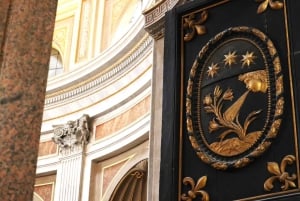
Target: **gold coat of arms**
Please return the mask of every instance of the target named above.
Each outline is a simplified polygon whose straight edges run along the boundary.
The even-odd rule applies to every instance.
[[[232,27],[218,34],[207,43],[199,53],[193,64],[187,85],[186,100],[186,107],[187,129],[192,146],[201,160],[217,169],[224,170],[231,168],[241,168],[248,164],[255,158],[259,156],[271,145],[272,141],[277,135],[281,122],[281,117],[283,113],[284,100],[283,95],[283,77],[281,71],[281,66],[279,57],[272,41],[263,33],[257,29],[249,27]]]

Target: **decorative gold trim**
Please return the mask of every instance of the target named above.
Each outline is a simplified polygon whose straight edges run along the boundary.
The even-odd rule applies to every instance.
[[[295,156],[291,155],[286,155],[281,162],[280,167],[279,167],[278,163],[274,162],[268,162],[267,164],[267,168],[270,173],[271,173],[275,175],[270,177],[265,181],[264,186],[264,190],[267,191],[271,191],[274,187],[273,183],[276,179],[277,180],[284,185],[281,186],[281,188],[284,192],[290,188],[296,188],[297,186],[294,181],[295,180],[297,179],[297,175],[295,174],[290,175],[287,171],[286,173],[286,166],[287,164],[291,165],[295,162],[296,158]]]
[[[186,193],[188,194],[184,193],[181,195],[181,200],[186,201],[191,201],[195,199],[199,196],[202,196],[202,201],[209,201],[209,195],[206,191],[202,190],[200,190],[206,186],[207,178],[207,176],[201,176],[203,177],[199,178],[196,184],[195,183],[194,179],[190,177],[185,177],[183,180],[183,184],[185,185],[189,185],[191,186],[191,190],[190,190]]]
[[[277,10],[282,9],[284,5],[283,3],[279,1],[269,0],[257,0],[255,1],[260,3],[260,4],[257,10],[257,14],[260,14],[267,10],[267,9],[269,5],[271,9]]]
[[[299,153],[298,134],[298,128],[296,117],[295,104],[294,87],[292,73],[291,54],[290,41],[289,36],[288,17],[287,11],[286,0],[283,0],[284,4],[284,17],[285,23],[284,21],[285,27],[286,40],[287,50],[287,55],[288,67],[289,75],[291,99],[292,114],[292,118],[294,135],[294,140],[295,150],[297,169],[297,175],[300,175]],[[298,179],[298,187],[300,187],[300,179]]]
[[[190,15],[184,18],[183,19],[183,28],[186,33],[184,35],[184,41],[186,42],[191,41],[194,37],[196,33],[199,35],[204,35],[206,32],[206,27],[203,25],[202,24],[207,20],[208,16],[208,12],[205,10],[200,13],[200,17],[198,18],[195,13],[191,13]]]

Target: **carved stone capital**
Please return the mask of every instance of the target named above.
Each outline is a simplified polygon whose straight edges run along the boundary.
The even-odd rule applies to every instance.
[[[59,148],[59,152],[64,154],[71,153],[76,150],[81,149],[82,149],[82,147],[88,143],[89,138],[90,134],[89,123],[89,116],[85,114],[82,117],[74,121],[69,121],[65,124],[59,125],[53,125],[54,131],[54,133],[52,139],[58,146]]]

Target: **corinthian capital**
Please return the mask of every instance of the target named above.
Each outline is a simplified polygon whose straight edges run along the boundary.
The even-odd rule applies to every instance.
[[[89,138],[90,134],[89,121],[89,116],[85,114],[80,118],[74,121],[73,120],[69,121],[65,124],[61,125],[55,125],[53,126],[54,130],[54,133],[52,139],[59,147],[59,149],[60,153],[68,151],[71,152],[76,148],[81,147],[81,148],[88,143]]]

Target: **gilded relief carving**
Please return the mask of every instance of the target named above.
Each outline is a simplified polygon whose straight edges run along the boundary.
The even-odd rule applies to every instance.
[[[185,32],[184,37],[184,41],[187,42],[193,39],[196,34],[201,35],[205,34],[206,32],[206,27],[202,24],[207,20],[208,16],[208,12],[206,11],[202,11],[199,16],[193,13],[189,15],[190,16],[184,18],[183,27]]]
[[[257,0],[255,1],[260,3],[260,4],[257,10],[258,15],[259,14],[265,11],[267,11],[265,10],[269,7],[267,6],[270,6],[270,8],[278,10],[279,9],[283,8],[283,3],[279,1],[269,0]]]
[[[211,133],[222,128],[224,130],[217,136],[220,140],[209,145],[212,150],[221,155],[228,156],[232,156],[237,155],[243,152],[253,145],[261,134],[261,131],[252,131],[251,133],[247,132],[249,126],[257,117],[261,110],[252,111],[252,112],[248,114],[245,120],[242,124],[240,123],[239,114],[242,107],[251,89],[255,92],[260,91],[263,84],[252,78],[247,82],[254,83],[249,85],[249,89],[241,96],[229,107],[222,113],[223,101],[232,101],[234,97],[232,89],[228,88],[224,93],[221,88],[217,85],[214,90],[213,97],[209,94],[205,96],[204,101],[204,110],[208,113],[213,113],[214,117],[209,123],[209,133]],[[224,140],[228,134],[234,134],[237,136],[232,138]],[[265,88],[263,92],[266,93],[266,88]]]
[[[199,158],[204,162],[219,170],[225,170],[229,168],[240,168],[250,163],[256,157],[260,156],[271,144],[272,140],[276,137],[280,127],[282,114],[284,109],[283,86],[283,82],[279,57],[273,44],[266,35],[256,29],[247,27],[234,27],[222,32],[209,41],[201,50],[190,71],[190,77],[187,84],[186,109],[187,121],[187,129],[192,146],[195,150]]]
[[[224,56],[225,57],[223,61],[224,61],[226,67],[228,65],[230,67],[232,66],[230,65],[236,64],[237,60],[236,62],[237,58],[236,51],[231,52],[230,50],[227,55],[226,53]]]
[[[191,186],[191,190],[190,190],[186,193],[188,194],[184,193],[181,195],[181,200],[186,201],[191,201],[201,196],[201,200],[204,201],[209,201],[209,195],[206,191],[202,190],[206,185],[207,179],[207,178],[208,177],[204,176],[200,178],[199,178],[196,184],[194,180],[194,179],[190,177],[185,177],[183,180],[183,184],[185,185],[189,185]]]
[[[279,164],[275,162],[268,162],[267,164],[267,168],[268,172],[274,175],[274,176],[269,177],[265,182],[264,185],[264,189],[267,191],[271,191],[274,187],[273,183],[276,181],[278,181],[282,184],[281,189],[283,191],[285,191],[291,188],[295,188],[297,187],[295,181],[297,179],[297,175],[295,174],[291,174],[286,171],[286,166],[288,165],[292,165],[295,161],[296,160],[295,156],[291,155],[288,155],[284,157],[279,166]]]

